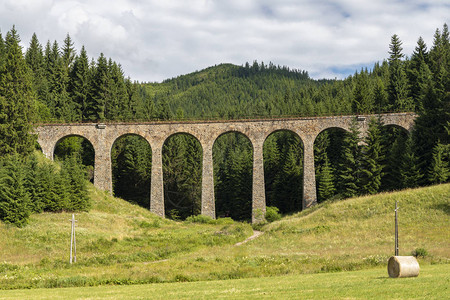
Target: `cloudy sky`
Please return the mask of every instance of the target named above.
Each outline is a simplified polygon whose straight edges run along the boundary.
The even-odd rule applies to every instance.
[[[61,45],[68,32],[79,50],[84,44],[90,57],[97,58],[101,52],[122,65],[125,75],[140,81],[159,81],[221,63],[231,63],[239,65],[256,60],[273,63],[307,71],[314,78],[343,78],[366,66],[370,68],[374,62],[386,59],[390,37],[396,33],[402,39],[405,54],[411,54],[420,35],[431,47],[434,31],[450,21],[450,0],[221,0],[0,0],[0,29],[3,36],[15,25],[24,47],[28,46],[32,34],[36,33],[42,44],[56,40]]]

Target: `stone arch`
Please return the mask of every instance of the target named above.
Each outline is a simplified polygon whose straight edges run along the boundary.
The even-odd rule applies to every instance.
[[[116,196],[149,209],[151,179],[152,155],[152,148],[149,142],[142,135],[134,133],[125,133],[116,137],[113,141],[109,150],[111,159],[112,191]]]
[[[264,168],[265,197],[267,206],[274,206],[278,208],[281,213],[290,213],[302,210],[303,190],[303,150],[304,148],[303,141],[299,134],[292,130],[288,129],[278,129],[269,133],[265,138],[263,148]],[[283,157],[277,157],[278,155]]]
[[[73,153],[79,153],[81,162],[86,168],[89,180],[94,183],[95,154],[96,150],[93,144],[89,139],[84,136],[80,134],[69,134],[61,137],[57,140],[53,147],[51,154],[51,158],[54,159],[58,156],[64,159],[69,155]],[[63,144],[66,140],[69,143]]]
[[[97,150],[93,141],[86,136],[82,134],[74,133],[69,133],[71,134],[67,134],[60,136],[52,146],[50,150],[51,150],[50,157],[52,160],[54,157],[55,151],[57,146],[65,139],[71,137],[78,137],[82,138],[88,142],[92,147],[95,154],[97,151]],[[43,145],[38,141],[38,142],[43,150]]]
[[[164,210],[169,218],[175,219],[179,218],[184,219],[189,216],[196,215],[201,213],[202,174],[203,146],[198,138],[189,132],[181,131],[170,134],[164,141],[162,148],[163,190],[164,188]]]
[[[228,130],[220,133],[214,141],[213,146],[214,174],[219,178],[219,182],[215,182],[215,203],[218,217],[231,217],[237,220],[246,220],[253,219],[255,214],[253,207],[254,198],[253,191],[254,182],[253,184],[254,168],[253,164],[254,156],[254,146],[250,137],[238,130]]]
[[[232,129],[230,130],[228,130],[220,132],[213,140],[212,145],[213,143],[213,148],[216,143],[218,139],[227,134],[234,133],[239,134],[247,138],[250,142],[252,148],[254,151],[254,146],[251,138],[249,134],[244,132],[244,131]]]

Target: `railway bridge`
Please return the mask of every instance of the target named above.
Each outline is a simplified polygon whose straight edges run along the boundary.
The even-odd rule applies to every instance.
[[[238,132],[244,134],[251,142],[253,149],[252,222],[258,222],[266,210],[263,157],[263,145],[267,137],[272,133],[278,131],[290,131],[296,134],[302,142],[304,148],[303,169],[303,198],[302,203],[303,209],[310,207],[316,203],[316,187],[314,163],[314,142],[318,134],[324,130],[331,128],[340,128],[348,131],[352,122],[356,117],[361,134],[366,135],[370,118],[380,116],[385,125],[399,126],[411,132],[416,117],[415,113],[394,113],[390,114],[347,116],[310,117],[279,119],[178,122],[120,123],[97,123],[53,124],[39,125],[34,129],[38,136],[38,142],[47,158],[53,159],[55,147],[63,138],[70,136],[80,136],[87,139],[92,145],[95,151],[94,184],[98,188],[112,192],[112,175],[111,152],[114,142],[123,135],[139,135],[148,142],[152,150],[152,160],[150,201],[150,210],[160,216],[165,217],[164,204],[162,158],[162,148],[166,140],[172,135],[182,133],[188,134],[194,137],[200,142],[203,151],[202,174],[201,214],[215,218],[215,206],[212,151],[214,143],[219,136],[229,132]]]

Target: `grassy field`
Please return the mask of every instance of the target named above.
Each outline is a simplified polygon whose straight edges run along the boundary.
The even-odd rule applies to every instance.
[[[296,275],[216,281],[210,281],[117,286],[108,286],[75,288],[20,290],[1,291],[0,299],[356,299],[378,299],[382,298],[393,299],[448,299],[450,294],[450,265],[446,265],[435,265],[422,267],[419,277],[393,279],[388,277],[386,268],[378,268],[369,270],[346,272]]]
[[[436,264],[448,264],[450,260],[450,218],[450,184],[324,203],[307,210],[262,227],[264,235],[241,246],[233,246],[253,234],[251,225],[224,219],[209,223],[176,222],[159,218],[147,210],[112,197],[91,187],[91,192],[94,204],[90,213],[77,213],[77,264],[68,264],[70,239],[70,214],[66,213],[32,215],[30,224],[23,228],[17,228],[0,223],[0,289],[41,288],[157,283],[172,282],[204,281],[348,271],[385,267],[387,260],[394,252],[393,213],[395,200],[399,200],[400,255],[408,255],[417,248],[426,249],[427,255],[419,260],[422,267],[426,268]]]

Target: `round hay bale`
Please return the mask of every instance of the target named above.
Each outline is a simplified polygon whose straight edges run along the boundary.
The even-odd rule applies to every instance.
[[[394,256],[389,259],[388,264],[388,273],[391,278],[410,277],[418,277],[420,269],[418,262],[414,256]]]

